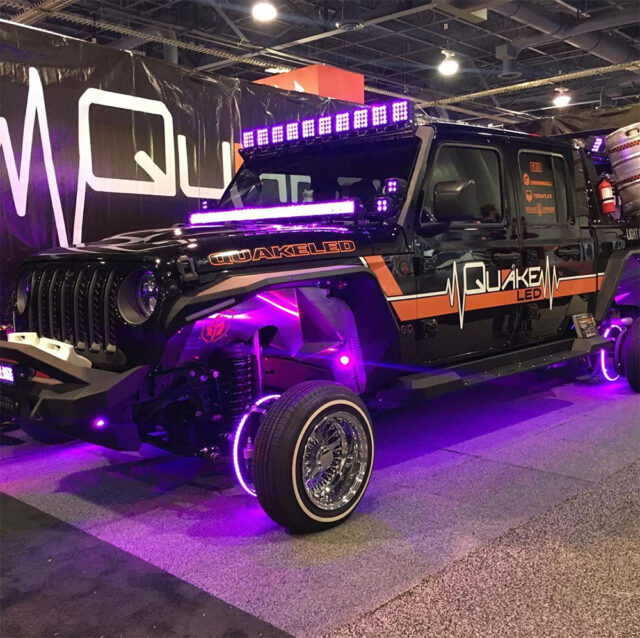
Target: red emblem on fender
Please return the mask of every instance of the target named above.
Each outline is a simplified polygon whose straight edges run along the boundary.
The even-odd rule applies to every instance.
[[[230,327],[233,316],[229,313],[221,313],[205,319],[201,331],[201,339],[207,343],[211,344],[219,340],[226,335]]]

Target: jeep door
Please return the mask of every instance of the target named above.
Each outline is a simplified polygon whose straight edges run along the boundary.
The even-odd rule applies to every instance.
[[[423,362],[442,363],[494,352],[499,353],[512,345],[518,333],[520,318],[519,310],[512,297],[502,292],[502,283],[508,273],[522,265],[517,219],[514,215],[514,194],[508,176],[508,151],[503,137],[471,129],[469,133],[445,128],[444,132],[438,131],[430,154],[415,238],[416,274],[417,284],[416,319],[420,354]]]
[[[527,342],[551,338],[566,331],[571,321],[571,315],[588,311],[589,294],[597,291],[597,277],[594,267],[594,244],[586,224],[582,228],[576,215],[576,188],[572,166],[573,157],[569,148],[558,146],[556,151],[533,141],[514,144],[512,163],[518,211],[521,219],[523,260],[528,277],[521,285],[528,286],[520,295],[528,297],[522,302],[522,339]]]

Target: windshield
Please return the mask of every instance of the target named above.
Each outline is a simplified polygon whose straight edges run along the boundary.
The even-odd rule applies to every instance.
[[[386,179],[396,178],[408,181],[415,161],[419,144],[418,137],[410,138],[349,143],[308,145],[297,149],[284,149],[280,154],[256,155],[246,160],[218,205],[218,209],[236,209],[335,201],[345,199],[356,199],[371,213],[374,209],[374,198],[383,194]]]

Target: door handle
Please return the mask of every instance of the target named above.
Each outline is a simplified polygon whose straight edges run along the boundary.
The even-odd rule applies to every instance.
[[[557,256],[561,258],[578,258],[582,255],[580,249],[576,248],[559,248],[554,251]]]
[[[513,261],[521,259],[521,254],[518,252],[497,252],[493,254],[493,259],[498,260],[508,260]]]

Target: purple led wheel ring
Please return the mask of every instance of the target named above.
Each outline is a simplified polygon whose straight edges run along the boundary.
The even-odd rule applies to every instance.
[[[607,368],[607,354],[604,348],[600,352],[600,365],[602,374],[607,381],[613,382],[618,380],[620,376],[616,371],[614,367],[610,372]],[[616,324],[612,324],[606,328],[603,334],[603,338],[609,338],[613,329],[618,329],[616,340],[623,331],[622,327]]]
[[[241,463],[240,455],[242,451],[240,448],[240,443],[244,429],[249,418],[257,409],[269,401],[274,401],[280,398],[281,394],[270,394],[262,397],[253,403],[247,412],[244,413],[240,419],[234,435],[232,452],[233,464],[237,481],[244,491],[255,497],[257,492],[251,487],[243,474]]]

